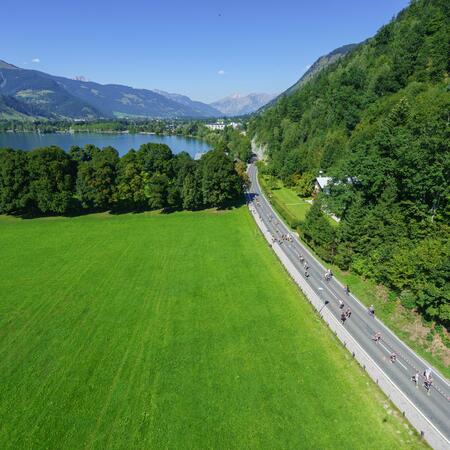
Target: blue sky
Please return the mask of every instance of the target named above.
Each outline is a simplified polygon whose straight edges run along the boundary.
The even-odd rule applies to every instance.
[[[82,74],[90,80],[102,83],[120,83],[142,88],[155,88],[188,95],[195,99],[209,102],[233,93],[267,92],[272,93],[279,92],[292,85],[315,59],[342,45],[361,41],[371,36],[410,2],[406,0],[270,0],[226,0],[222,1],[170,0],[128,0],[124,2],[115,0],[35,1],[2,0],[2,24],[0,31],[0,58],[24,68],[33,68],[54,74],[70,77]]]

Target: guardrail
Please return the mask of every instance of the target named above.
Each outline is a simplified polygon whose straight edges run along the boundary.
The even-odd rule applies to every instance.
[[[437,450],[450,450],[450,443],[446,438],[428,419],[409,399],[380,367],[365,351],[346,329],[340,323],[328,309],[324,307],[324,302],[305,280],[276,242],[272,243],[272,236],[267,229],[257,210],[249,203],[249,209],[263,235],[293,280],[297,284],[311,304],[319,313],[321,317],[345,347],[358,362],[371,378],[402,413],[405,417],[427,442],[431,447]]]

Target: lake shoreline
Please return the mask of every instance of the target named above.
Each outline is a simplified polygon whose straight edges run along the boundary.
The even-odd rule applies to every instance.
[[[159,143],[168,145],[175,154],[185,151],[190,154],[193,159],[196,155],[207,152],[211,147],[205,140],[192,136],[186,136],[171,134],[157,134],[154,132],[140,132],[132,133],[128,130],[122,131],[101,131],[97,132],[75,131],[70,131],[60,130],[46,133],[42,133],[33,131],[19,131],[9,130],[0,132],[0,148],[6,148],[21,149],[27,151],[42,147],[51,146],[58,146],[68,152],[72,146],[78,146],[82,147],[89,144],[94,145],[100,148],[110,146],[118,150],[119,154],[122,156],[132,149],[136,150],[142,145],[148,143]]]

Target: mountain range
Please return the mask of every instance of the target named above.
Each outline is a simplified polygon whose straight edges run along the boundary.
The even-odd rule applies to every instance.
[[[184,95],[174,93],[170,93],[157,89],[152,90],[166,98],[191,108],[201,117],[217,117],[222,115],[220,111],[212,106],[199,101],[195,101]]]
[[[205,103],[194,101],[185,96],[146,89],[135,89],[126,85],[110,84],[104,85],[90,81],[86,81],[78,77],[74,79],[51,75],[40,71],[23,69],[0,60],[0,117],[7,118],[19,118],[80,119],[135,117],[164,118],[198,118],[219,117],[223,115],[220,111]]]
[[[264,93],[253,93],[246,95],[237,93],[208,104],[193,100],[186,96],[161,90],[137,89],[125,85],[113,84],[102,84],[87,80],[82,76],[78,76],[73,79],[51,75],[40,71],[19,68],[0,59],[0,119],[30,119],[34,118],[57,119],[139,118],[190,118],[194,119],[238,116],[250,114],[274,104],[281,97],[292,94],[324,68],[341,58],[360,44],[350,44],[338,48],[327,54],[318,58],[296,83],[278,96]]]
[[[243,95],[236,93],[212,103],[210,105],[221,112],[224,116],[237,116],[250,114],[256,111],[272,100],[277,95],[273,95],[264,93],[252,93],[247,95]]]

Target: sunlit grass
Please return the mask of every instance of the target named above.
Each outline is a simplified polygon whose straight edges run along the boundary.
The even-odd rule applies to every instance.
[[[422,446],[405,422],[331,334],[291,282],[260,235],[245,207],[234,211],[110,216],[105,214],[80,217],[26,220],[0,218],[0,440],[2,448],[240,448],[418,448]]]

